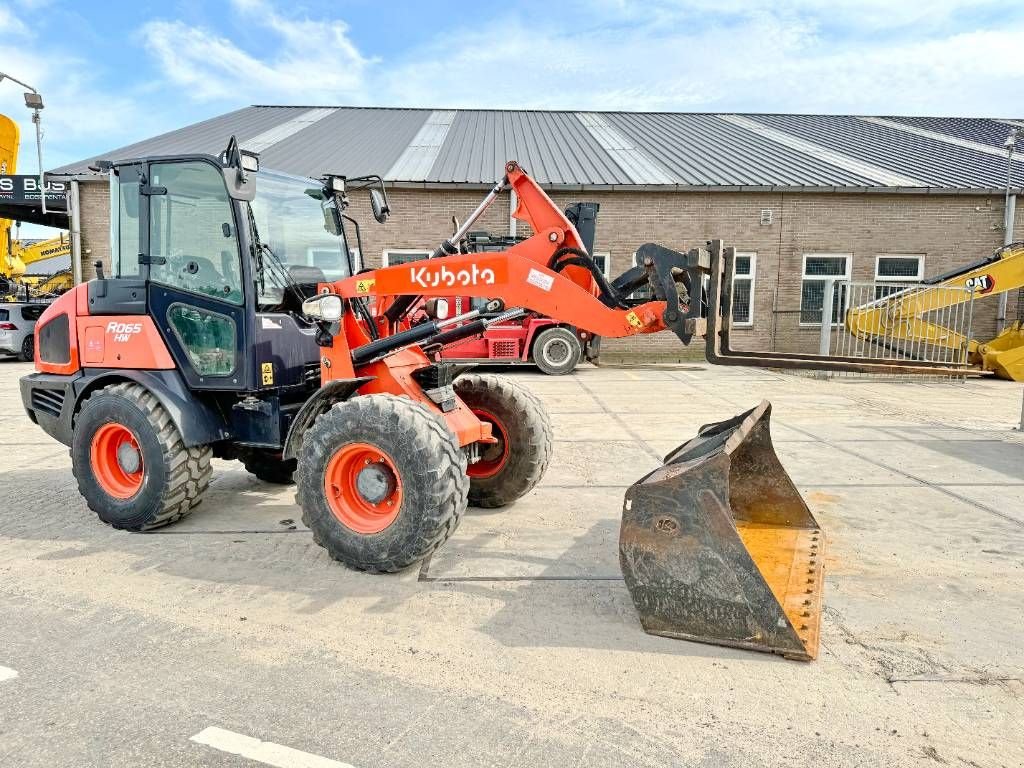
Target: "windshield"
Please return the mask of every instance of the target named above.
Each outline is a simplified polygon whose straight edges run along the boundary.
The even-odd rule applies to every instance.
[[[321,186],[315,181],[263,171],[258,174],[256,196],[250,205],[260,241],[274,254],[263,254],[264,270],[261,302],[273,302],[280,299],[286,283],[276,265],[267,263],[276,257],[298,283],[319,282],[319,276],[310,269],[320,269],[326,281],[335,281],[349,276],[350,270],[343,237],[338,234],[334,200],[325,198]]]

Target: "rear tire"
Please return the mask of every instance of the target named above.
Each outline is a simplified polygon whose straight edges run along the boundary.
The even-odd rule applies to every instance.
[[[510,504],[534,488],[544,476],[552,454],[552,430],[547,412],[539,399],[529,391],[510,380],[499,376],[480,374],[465,374],[456,379],[454,386],[457,394],[478,417],[492,424],[492,434],[500,439],[497,446],[481,445],[481,459],[467,468],[470,479],[469,503],[476,507],[495,508]]]
[[[19,357],[24,362],[34,362],[34,336],[30,333],[23,341]]]
[[[571,373],[579,363],[582,353],[582,347],[576,335],[568,329],[563,327],[550,327],[540,332],[534,340],[532,357],[534,362],[541,371],[549,375],[565,375]]]
[[[240,457],[246,470],[259,479],[272,484],[289,485],[295,483],[293,475],[297,466],[297,459],[284,460],[280,452],[254,449],[243,453]]]
[[[372,572],[394,572],[409,567],[437,549],[455,531],[467,506],[468,481],[465,454],[444,422],[415,401],[388,395],[365,395],[337,404],[318,417],[303,437],[296,476],[298,502],[303,511],[302,521],[310,528],[317,543],[324,547],[332,558],[352,568]]]
[[[210,482],[212,452],[209,446],[186,447],[177,426],[155,396],[137,383],[119,383],[96,391],[85,400],[75,421],[71,452],[73,472],[82,496],[101,520],[115,528],[133,531],[150,530],[178,521],[199,504]]]

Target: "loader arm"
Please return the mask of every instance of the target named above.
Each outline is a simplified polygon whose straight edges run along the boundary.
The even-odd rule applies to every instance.
[[[395,307],[411,306],[409,296],[465,296],[500,300],[508,307],[518,307],[543,314],[599,336],[622,337],[671,329],[685,343],[703,330],[698,297],[691,301],[689,287],[700,285],[699,274],[708,268],[688,256],[650,243],[638,249],[638,259],[646,270],[657,300],[629,307],[611,285],[602,286],[584,263],[590,258],[575,227],[528,174],[514,162],[507,163],[505,176],[461,228],[466,231],[501,190],[512,189],[518,201],[514,216],[530,225],[534,235],[502,252],[459,254],[455,243],[446,240],[431,259],[383,268],[334,283],[333,290],[348,299],[376,297],[375,315],[392,322],[402,314]],[[381,333],[395,332],[382,323]]]

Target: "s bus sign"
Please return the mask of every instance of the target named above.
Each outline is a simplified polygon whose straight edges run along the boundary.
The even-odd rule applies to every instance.
[[[1,175],[0,180],[0,204],[4,204],[31,207],[38,205],[42,196],[39,177],[32,175]],[[62,211],[67,211],[68,183],[46,178],[45,185],[45,196],[47,208]]]

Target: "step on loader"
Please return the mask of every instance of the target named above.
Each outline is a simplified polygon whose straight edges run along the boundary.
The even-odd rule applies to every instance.
[[[32,421],[71,449],[73,471],[87,505],[112,527],[139,532],[175,522],[197,506],[210,482],[212,457],[240,460],[257,478],[296,485],[303,521],[332,558],[368,573],[399,571],[425,558],[452,535],[468,505],[501,508],[536,488],[552,457],[552,429],[541,402],[518,383],[439,360],[435,350],[531,311],[548,315],[589,338],[672,331],[684,344],[703,331],[702,285],[711,263],[707,249],[682,253],[650,243],[637,248],[637,266],[610,282],[595,263],[575,227],[519,165],[509,161],[500,180],[458,230],[426,260],[363,272],[353,262],[354,246],[362,250],[358,225],[346,214],[352,190],[367,189],[375,220],[383,223],[391,212],[380,177],[307,179],[260,169],[258,157],[231,140],[222,154],[139,158],[97,165],[111,175],[111,273],[97,263],[97,278],[74,288],[51,305],[36,324],[36,373],[21,380],[22,401]],[[648,632],[773,651],[799,658],[814,657],[818,596],[801,612],[791,585],[800,569],[810,569],[819,595],[823,538],[771,449],[765,405],[753,412],[706,428],[630,491],[623,523],[622,568]],[[500,252],[466,253],[461,242],[489,205],[509,189],[533,235]],[[478,307],[453,316],[447,301],[458,296],[483,300]],[[628,299],[638,289],[650,290],[649,302]]]

